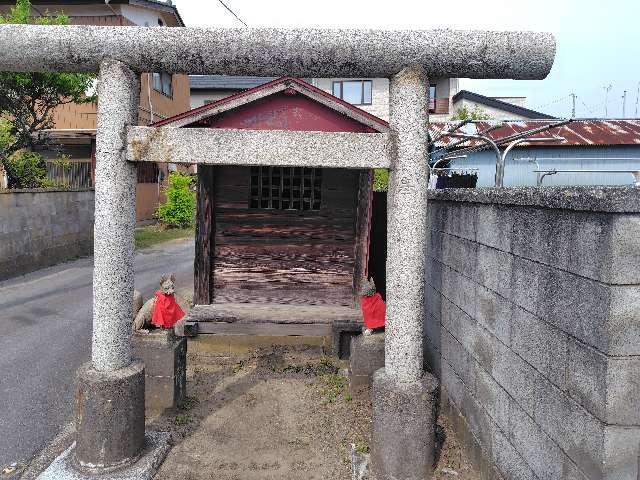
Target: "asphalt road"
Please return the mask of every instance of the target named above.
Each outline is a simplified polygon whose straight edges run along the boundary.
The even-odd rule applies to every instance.
[[[85,258],[36,272],[0,283],[0,466],[29,459],[57,434],[60,428],[72,420],[73,380],[76,369],[90,357],[92,303],[91,305],[93,258]],[[176,272],[176,287],[180,290],[193,288],[193,259],[194,243],[192,239],[164,243],[140,251],[136,254],[135,285],[147,300],[157,288],[160,275],[166,272]]]

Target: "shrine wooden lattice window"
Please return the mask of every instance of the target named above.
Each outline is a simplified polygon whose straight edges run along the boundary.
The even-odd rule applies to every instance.
[[[265,167],[251,167],[250,192],[250,208],[307,211],[319,211],[321,206],[322,178],[322,168],[284,167]]]

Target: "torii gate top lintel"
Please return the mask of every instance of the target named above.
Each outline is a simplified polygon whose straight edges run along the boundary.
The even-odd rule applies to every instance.
[[[550,72],[555,56],[555,40],[552,34],[532,32],[431,30],[303,29],[250,28],[246,29],[116,27],[77,26],[2,25],[0,29],[0,71],[76,71],[97,72],[103,59],[119,60],[137,72],[162,71],[170,73],[314,77],[391,77],[406,67],[420,67],[432,78],[454,77],[483,78],[542,79]]]

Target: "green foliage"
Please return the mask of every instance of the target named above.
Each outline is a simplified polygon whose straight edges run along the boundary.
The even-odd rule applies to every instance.
[[[382,192],[383,191],[387,191],[388,187],[389,172],[388,169],[374,169],[374,176],[373,187],[374,191]]]
[[[95,79],[92,75],[77,73],[24,73],[0,72],[0,112],[5,119],[10,119],[12,125],[11,132],[15,139],[9,153],[24,148],[33,148],[38,141],[33,134],[39,131],[53,127],[53,113],[56,106],[68,103],[87,103],[95,100],[94,96],[90,96],[85,93],[93,86]],[[18,0],[7,16],[0,16],[0,24],[64,25],[69,23],[68,17],[60,13],[50,15],[47,11],[44,16],[34,18],[30,15],[30,0]]]
[[[0,117],[0,159],[10,154],[13,146],[16,142],[16,138],[13,131],[13,124],[6,118]]]
[[[26,149],[22,149],[15,152],[4,159],[3,165],[7,175],[9,188],[35,188],[51,186],[46,177],[46,169],[42,157],[38,154]]]
[[[191,191],[192,177],[176,172],[169,174],[169,186],[166,190],[167,201],[158,208],[157,215],[160,220],[167,226],[175,228],[186,228],[194,225],[196,202],[196,193]]]
[[[472,121],[475,120],[488,120],[492,117],[477,105],[472,109],[465,106],[460,108],[451,116],[451,120],[457,120],[461,121],[468,120]]]

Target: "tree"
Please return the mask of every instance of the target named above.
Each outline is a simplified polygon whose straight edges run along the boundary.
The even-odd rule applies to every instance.
[[[193,180],[191,176],[177,172],[173,172],[169,174],[169,185],[166,191],[166,202],[158,207],[157,216],[165,226],[176,228],[186,228],[192,226],[195,218],[196,204],[196,193],[190,190]]]
[[[17,152],[25,149],[32,150],[38,145],[46,143],[46,139],[35,134],[40,131],[54,127],[53,114],[57,106],[69,103],[88,103],[96,99],[86,93],[94,84],[95,76],[79,73],[24,73],[0,72],[0,145],[0,160],[7,171],[7,159]],[[0,24],[19,24],[64,25],[69,23],[69,18],[60,13],[36,18],[30,16],[31,6],[29,0],[16,0],[16,4],[7,16],[0,15]]]
[[[463,121],[467,120],[471,121],[478,120],[488,120],[492,117],[483,110],[483,109],[476,105],[472,110],[468,107],[464,106],[456,110],[456,112],[451,116],[451,120],[456,120]]]

